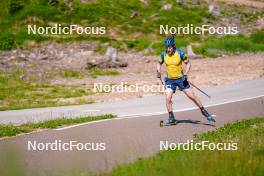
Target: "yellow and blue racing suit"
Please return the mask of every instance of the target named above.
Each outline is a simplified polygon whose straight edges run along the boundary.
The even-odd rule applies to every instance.
[[[175,92],[177,87],[179,87],[180,90],[188,89],[190,86],[187,80],[183,80],[183,70],[182,63],[183,61],[186,65],[187,64],[190,62],[189,60],[181,50],[175,48],[174,50],[174,54],[170,55],[165,52],[167,51],[162,52],[161,57],[159,60],[160,65],[161,64],[165,63],[167,71],[167,76],[165,79],[166,88],[170,89],[174,92]]]

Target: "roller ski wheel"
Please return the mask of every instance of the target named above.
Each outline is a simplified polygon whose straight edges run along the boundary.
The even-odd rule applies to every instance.
[[[213,115],[209,115],[207,118],[208,121],[211,122],[215,123],[216,122],[215,117],[217,116]]]
[[[205,109],[201,111],[202,115],[210,122],[211,122],[215,123],[216,121],[215,119],[215,115],[213,115],[209,114]]]
[[[160,127],[167,126],[172,126],[177,124],[176,120],[168,122],[170,121],[167,120],[165,121],[160,121]]]

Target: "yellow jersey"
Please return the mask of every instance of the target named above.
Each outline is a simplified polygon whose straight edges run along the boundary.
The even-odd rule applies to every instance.
[[[167,77],[173,79],[181,78],[183,76],[182,71],[183,73],[182,63],[183,61],[186,65],[189,61],[189,60],[181,50],[175,48],[174,50],[174,54],[172,55],[171,56],[166,53],[166,51],[162,52],[161,56],[159,60],[159,63],[162,64],[165,62],[167,71]]]

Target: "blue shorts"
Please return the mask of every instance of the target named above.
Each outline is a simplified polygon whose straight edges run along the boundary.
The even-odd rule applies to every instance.
[[[165,80],[166,89],[169,90],[171,89],[173,92],[174,94],[178,86],[180,90],[182,90],[190,88],[189,82],[187,80],[183,80],[183,78],[171,79],[166,77],[164,80]]]

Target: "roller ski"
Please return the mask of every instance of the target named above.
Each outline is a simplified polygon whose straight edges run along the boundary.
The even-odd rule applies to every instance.
[[[164,121],[160,121],[160,127],[166,126],[170,126],[178,124],[177,123],[177,122],[174,118],[170,118]]]
[[[216,122],[215,117],[215,115],[212,115],[208,113],[205,109],[202,109],[201,112],[204,117],[210,122],[216,123],[214,122]]]

